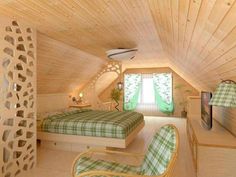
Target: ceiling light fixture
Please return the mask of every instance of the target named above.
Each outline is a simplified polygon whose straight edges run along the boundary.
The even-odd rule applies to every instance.
[[[119,49],[113,49],[109,50],[106,52],[107,56],[109,59],[120,60],[127,60],[132,59],[134,58],[136,53],[138,50],[137,48],[127,49],[121,48],[117,48]]]

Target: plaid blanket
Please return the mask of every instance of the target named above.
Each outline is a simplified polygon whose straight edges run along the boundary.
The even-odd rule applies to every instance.
[[[150,176],[161,175],[165,172],[169,164],[174,151],[176,150],[176,135],[177,137],[175,130],[172,126],[166,125],[162,127],[161,127],[159,131],[155,134],[151,143],[148,148],[148,150],[145,156],[143,163],[141,167],[141,174],[144,175]]]
[[[112,162],[101,160],[96,160],[86,157],[82,157],[77,161],[76,168],[76,174],[79,175],[84,172],[87,172],[95,170],[102,171],[107,171],[121,173],[132,174],[134,175],[139,173],[140,169],[140,167],[133,166],[125,164],[115,163],[117,162]],[[98,175],[95,177],[104,177],[102,176],[98,176]]]
[[[177,132],[173,126],[169,125],[166,125],[161,127],[157,133],[154,136],[150,145],[149,146],[142,164],[139,166],[132,166],[109,161],[99,160],[93,159],[89,157],[82,157],[77,160],[75,166],[75,171],[76,175],[81,175],[82,173],[91,171],[95,170],[99,170],[117,172],[136,175],[157,176],[162,176],[166,171],[169,164],[170,164],[173,153],[177,151]],[[97,177],[103,177],[106,175],[100,175],[102,176],[94,175]]]
[[[112,111],[87,110],[82,111],[80,110],[50,116],[44,120],[41,127],[42,131],[47,132],[65,134],[73,135],[90,136],[103,137],[123,139],[127,137],[138,125],[144,121],[142,114],[136,112],[124,111],[125,112]]]

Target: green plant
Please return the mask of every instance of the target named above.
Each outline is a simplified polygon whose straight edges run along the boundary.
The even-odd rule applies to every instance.
[[[186,85],[182,84],[179,84],[174,87],[177,91],[178,89],[181,97],[181,100],[179,101],[179,105],[183,107],[183,111],[186,111],[187,101],[187,96],[189,96],[192,92],[193,91],[189,89],[185,89]]]
[[[119,102],[121,97],[121,91],[119,89],[115,88],[111,91],[111,95],[110,95],[112,100],[113,100],[118,104],[114,107],[119,111],[118,106],[119,106]]]

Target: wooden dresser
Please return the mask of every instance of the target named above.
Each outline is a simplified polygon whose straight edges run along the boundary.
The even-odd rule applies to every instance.
[[[194,97],[189,99],[187,125],[187,133],[192,154],[192,157],[196,171],[197,177],[236,177],[236,137],[234,136],[219,123],[214,120],[213,123],[213,129],[209,130],[204,129],[201,125],[200,111],[196,111],[196,109],[200,109],[200,98]],[[191,112],[192,109],[195,112]]]

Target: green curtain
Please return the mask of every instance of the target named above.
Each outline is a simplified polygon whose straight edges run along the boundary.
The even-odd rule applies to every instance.
[[[155,101],[160,111],[166,114],[170,114],[174,111],[174,107],[172,91],[172,74],[170,73],[166,73],[156,74],[157,73],[153,74],[154,89],[155,97]]]
[[[124,78],[125,82],[124,91],[124,110],[134,110],[136,107],[137,106],[140,93],[141,89],[141,74],[125,74]]]

